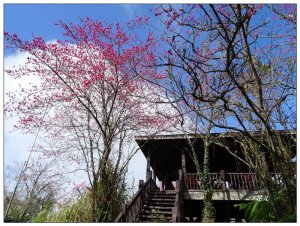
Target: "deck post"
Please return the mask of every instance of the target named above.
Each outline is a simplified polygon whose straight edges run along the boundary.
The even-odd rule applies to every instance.
[[[147,161],[146,176],[146,181],[151,177],[150,164],[150,156],[151,158],[150,154],[150,150],[148,150],[147,153]]]
[[[139,180],[139,189],[141,189],[144,185],[144,180]]]
[[[225,191],[226,189],[226,184],[225,175],[225,171],[223,170],[220,171],[220,176],[222,184],[222,190]]]
[[[182,149],[184,150],[181,152],[182,168],[182,172],[184,178],[186,175],[186,160],[185,155],[186,149]]]

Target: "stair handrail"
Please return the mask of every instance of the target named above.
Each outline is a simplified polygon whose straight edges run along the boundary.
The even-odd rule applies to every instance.
[[[183,192],[184,186],[184,179],[181,168],[180,170],[179,168],[179,178],[176,182],[176,189],[175,204],[172,210],[172,222],[179,222],[181,221],[182,207]]]
[[[155,190],[159,189],[152,178],[150,177],[144,184],[137,192],[133,197],[129,203],[124,205],[121,212],[120,213],[114,222],[135,222],[135,221],[143,206],[145,201],[149,194]]]

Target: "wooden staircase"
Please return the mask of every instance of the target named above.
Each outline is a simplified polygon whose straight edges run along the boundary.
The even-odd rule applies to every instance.
[[[120,213],[114,222],[180,222],[182,219],[182,211],[183,207],[182,203],[184,182],[181,169],[179,171],[179,180],[176,181],[176,185],[175,190],[159,191],[159,189],[150,176],[145,183],[140,183],[138,192],[134,196],[128,204],[124,204]]]
[[[151,193],[145,201],[142,211],[141,211],[136,220],[138,222],[172,222],[172,208],[174,207],[175,203],[175,199],[176,195],[175,191],[158,191]]]

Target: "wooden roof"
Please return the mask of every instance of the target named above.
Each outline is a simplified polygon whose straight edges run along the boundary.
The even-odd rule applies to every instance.
[[[163,178],[168,177],[175,181],[178,177],[178,171],[181,167],[181,155],[182,151],[186,151],[186,160],[187,172],[195,172],[195,167],[191,157],[190,156],[190,147],[188,140],[194,141],[194,146],[201,164],[203,161],[203,134],[171,134],[167,135],[143,136],[136,136],[135,140],[146,158],[149,152],[151,156],[150,164],[155,173],[160,181]],[[221,168],[229,172],[233,172],[239,169],[247,172],[247,167],[243,164],[235,162],[238,161],[223,148],[217,145],[212,145],[210,153],[211,164],[211,172],[219,172]],[[240,147],[234,141],[234,137],[240,133],[212,133],[211,135],[215,138],[219,138],[227,140],[227,143],[233,147],[237,151],[239,155],[243,154],[239,151]],[[296,132],[279,131],[286,135],[291,136],[295,136]],[[294,156],[296,153],[296,147],[294,151]]]

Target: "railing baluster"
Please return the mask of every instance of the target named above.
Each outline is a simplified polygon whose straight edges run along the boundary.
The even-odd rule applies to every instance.
[[[260,183],[256,174],[255,174],[256,188],[257,190],[261,189],[260,184]]]
[[[247,189],[250,190],[252,189],[251,186],[252,188],[251,183],[252,183],[251,180],[251,174],[250,173],[246,175],[248,176],[246,177],[247,179]]]
[[[246,176],[245,174],[241,174],[241,175],[243,182],[243,190],[247,190],[247,183],[245,175]]]
[[[244,176],[246,176],[245,181],[246,179],[246,190],[250,190],[251,188],[251,180],[250,182],[251,177],[250,179],[250,174],[248,173]]]
[[[235,189],[239,189],[239,185],[236,174],[233,174],[235,183]]]
[[[189,174],[186,174],[185,179],[184,177],[185,181],[186,187],[188,190],[189,185],[188,180]]]
[[[253,188],[251,189],[253,190],[257,190],[256,181],[256,174],[254,173],[252,173],[252,178],[251,176]]]
[[[238,185],[237,188],[239,190],[243,189],[242,188],[242,182],[239,176],[239,174],[234,175],[236,176]]]
[[[197,189],[196,184],[197,183],[196,180],[196,175],[194,175],[193,178],[193,185],[194,189]]]
[[[237,189],[237,183],[235,175],[236,174],[232,174],[233,180],[233,189]]]
[[[229,188],[232,188],[233,186],[232,174],[228,174],[229,176]]]
[[[252,188],[252,190],[256,190],[256,187],[255,189],[256,185],[255,187],[254,175],[255,176],[252,172],[251,176]]]
[[[195,189],[195,182],[194,184],[195,179],[195,175],[193,175],[192,178],[191,182],[192,184],[192,189]]]

